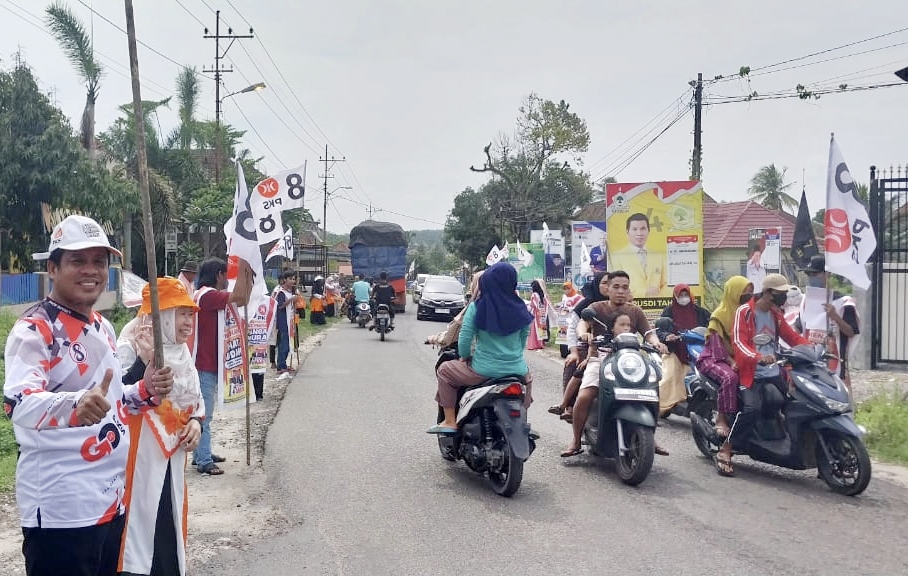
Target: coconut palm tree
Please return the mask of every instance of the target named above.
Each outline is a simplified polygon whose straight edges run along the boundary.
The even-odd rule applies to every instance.
[[[781,211],[785,210],[793,212],[799,205],[799,201],[786,192],[794,183],[784,181],[787,168],[777,169],[773,163],[762,168],[751,178],[751,186],[747,191],[752,199],[768,209]]]
[[[166,147],[187,150],[191,148],[193,143],[199,144],[199,131],[198,122],[195,116],[198,106],[201,88],[198,78],[196,67],[184,66],[176,79],[176,97],[179,107],[180,124],[167,139]]]
[[[87,92],[85,108],[81,119],[80,130],[82,145],[93,159],[96,154],[96,145],[94,136],[95,124],[95,107],[104,70],[94,55],[92,42],[83,25],[71,10],[64,3],[58,2],[46,8],[46,22],[56,40],[85,83]]]

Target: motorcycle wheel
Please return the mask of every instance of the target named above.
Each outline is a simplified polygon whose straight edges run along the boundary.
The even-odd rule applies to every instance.
[[[840,433],[827,431],[823,433],[823,439],[832,457],[832,461],[828,460],[822,447],[817,441],[816,454],[819,475],[827,484],[831,490],[842,495],[855,496],[864,491],[868,485],[871,477],[871,463],[869,455],[862,441],[858,438]]]
[[[505,461],[502,466],[503,470],[497,472],[489,470],[488,475],[492,485],[493,491],[500,496],[509,497],[514,495],[518,490],[522,480],[524,465],[524,461],[516,457],[502,430],[498,430],[499,443],[503,445],[502,450],[505,456]]]
[[[648,475],[652,467],[654,459],[654,433],[652,429],[626,423],[624,427],[625,433],[625,444],[628,450],[622,455],[618,455],[616,462],[618,474],[622,481],[626,484],[633,486],[640,484]]]
[[[385,341],[385,333],[384,329],[380,327],[379,329],[380,335],[380,339],[381,341]]]
[[[449,461],[456,461],[457,459],[454,453],[453,443],[454,441],[452,437],[447,435],[438,435],[437,437],[440,454],[443,459]],[[441,408],[439,406],[438,410],[437,423],[440,423],[444,421],[444,414]]]
[[[697,426],[691,423],[691,430],[694,442],[699,451],[706,457],[712,459],[714,456],[715,450],[709,439],[699,430]],[[703,403],[699,407],[696,412],[701,417],[708,422],[710,426],[715,426],[715,421],[716,413],[707,403]]]

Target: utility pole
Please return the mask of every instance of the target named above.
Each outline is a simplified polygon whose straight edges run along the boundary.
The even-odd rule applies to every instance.
[[[324,195],[322,228],[323,226],[323,243],[325,251],[325,258],[324,262],[325,274],[327,277],[328,267],[327,236],[327,225],[326,221],[327,217],[328,189],[328,180],[335,177],[328,172],[332,166],[337,162],[345,162],[345,157],[338,159],[332,156],[329,159],[328,150],[328,146],[326,143],[325,148],[325,157],[318,159],[324,163],[324,173],[319,177],[323,178],[323,187]]]
[[[224,35],[220,34],[220,13],[219,9],[216,13],[216,20],[215,33],[211,35],[208,28],[205,28],[203,38],[215,40],[215,62],[213,68],[203,69],[203,73],[213,73],[216,86],[215,94],[216,112],[215,169],[216,182],[220,184],[220,172],[221,160],[220,156],[221,138],[220,120],[221,112],[221,102],[220,92],[222,73],[233,72],[233,68],[224,68],[221,64],[221,60],[226,56],[227,52],[236,39],[253,39],[253,28],[249,29],[249,35],[234,35],[232,28],[228,28],[228,33]],[[220,49],[220,39],[227,39],[231,41],[222,53]]]
[[[694,146],[692,160],[691,164],[693,180],[700,180],[702,172],[701,162],[702,158],[702,144],[701,140],[702,130],[702,73],[698,73],[697,80],[694,92]]]

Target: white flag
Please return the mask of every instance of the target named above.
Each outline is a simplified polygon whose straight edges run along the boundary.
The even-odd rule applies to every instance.
[[[259,244],[265,244],[281,238],[283,229],[281,215],[282,211],[304,207],[306,164],[303,165],[293,169],[280,172],[261,181],[254,187],[250,204],[255,218]]]
[[[543,238],[546,242],[549,239],[550,235],[550,231],[548,227],[546,222],[545,221],[542,223],[543,233]]]
[[[237,161],[237,182],[232,217],[225,223],[224,231],[227,242],[228,266],[227,276],[229,290],[233,287],[237,278],[238,270],[238,260],[242,259],[248,262],[255,276],[250,299],[250,306],[255,307],[259,298],[269,295],[263,272],[263,265],[255,223],[255,219],[250,208],[250,194],[246,184],[242,165]]]
[[[499,261],[504,261],[506,262],[510,260],[510,249],[509,245],[506,241],[500,250]]]
[[[134,273],[121,269],[120,272],[122,276],[121,291],[121,295],[124,307],[131,308],[142,306],[142,291],[144,287],[148,282]]]
[[[491,266],[496,263],[500,261],[501,257],[500,250],[496,244],[492,247],[487,255],[486,260],[487,266]]]
[[[590,252],[585,243],[586,242],[581,241],[581,254],[580,271],[584,276],[588,275],[591,271],[591,259]]]
[[[276,256],[281,256],[287,259],[292,260],[294,257],[294,250],[293,243],[292,228],[288,227],[282,238],[277,242],[274,245],[268,253],[265,259],[266,263]]]
[[[408,275],[412,276],[414,274],[416,265],[416,261],[414,260],[413,260],[410,265],[408,272]]]
[[[517,244],[517,250],[518,258],[523,267],[528,267],[532,265],[534,261],[534,256],[523,248],[518,239]]]
[[[871,281],[867,274],[865,265],[876,249],[876,239],[866,208],[857,196],[856,185],[833,137],[830,143],[829,163],[827,178],[827,201],[824,224],[826,271],[845,277],[855,285],[863,289],[869,288]]]

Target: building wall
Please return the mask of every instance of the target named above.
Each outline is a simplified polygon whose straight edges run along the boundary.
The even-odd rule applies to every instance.
[[[742,248],[721,248],[717,249],[704,249],[704,275],[708,283],[724,284],[725,281],[732,276],[742,274],[742,262],[746,261],[746,250]]]

